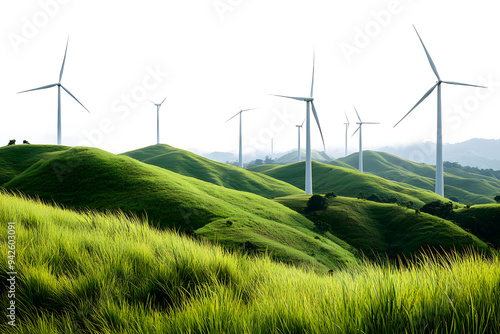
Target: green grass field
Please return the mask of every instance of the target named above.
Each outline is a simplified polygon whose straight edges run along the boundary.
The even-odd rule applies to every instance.
[[[284,165],[287,164],[298,162],[298,157],[297,150],[288,153],[276,159],[276,164]],[[328,162],[336,159],[332,156],[327,154],[326,152],[314,150],[311,150],[311,160],[319,162]],[[301,160],[305,160],[306,153],[306,149],[301,149]]]
[[[179,174],[192,177],[221,186],[232,189],[250,192],[268,198],[304,193],[304,191],[282,181],[257,173],[223,163],[216,162],[187,151],[174,148],[164,144],[158,144],[122,154],[128,156],[142,162],[169,170]]]
[[[379,176],[386,179],[395,181],[405,185],[409,184],[430,191],[434,191],[435,185],[435,167],[421,163],[416,163],[402,159],[396,156],[381,152],[369,151],[363,151],[364,171],[367,173]],[[445,186],[445,194],[447,198],[454,197],[459,199],[461,203],[485,204],[494,202],[494,196],[500,193],[500,180],[495,178],[472,173],[465,172],[457,168],[445,168],[444,178]],[[356,153],[344,158],[337,159],[340,161],[350,165],[356,168],[358,167],[358,154]]]
[[[7,221],[15,222],[17,283],[16,290],[16,328],[9,327],[4,321],[0,325],[0,332],[9,333],[315,333],[500,333],[500,299],[498,293],[500,278],[500,262],[497,256],[487,258],[471,251],[463,255],[451,254],[422,256],[407,267],[372,263],[352,264],[335,270],[332,275],[318,274],[310,268],[298,268],[275,263],[267,256],[253,257],[236,252],[231,253],[218,246],[180,236],[175,233],[154,229],[140,219],[86,210],[79,213],[0,193],[0,253],[7,254]],[[7,276],[7,261],[0,261],[0,280],[5,283]],[[6,310],[8,298],[0,298],[0,309]],[[7,287],[2,283],[0,293],[5,297]]]

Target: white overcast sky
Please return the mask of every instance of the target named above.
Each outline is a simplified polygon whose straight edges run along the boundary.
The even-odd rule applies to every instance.
[[[313,48],[316,54],[315,101],[328,153],[340,152],[344,145],[344,111],[353,123],[356,119],[352,105],[356,106],[363,120],[382,122],[362,128],[364,148],[369,149],[435,140],[437,96],[435,92],[397,127],[392,127],[436,81],[412,24],[416,26],[443,80],[489,85],[488,89],[443,85],[444,143],[453,143],[475,138],[499,139],[500,117],[500,4],[496,1],[373,0],[369,1],[283,0],[104,1],[88,0],[7,0],[0,3],[1,48],[0,53],[0,146],[12,139],[40,144],[56,144],[57,88],[20,94],[16,92],[57,82],[68,35],[70,40],[62,83],[90,110],[90,115],[63,91],[62,98],[62,141],[66,146],[87,145],[118,153],[156,144],[156,109],[148,100],[159,101],[168,96],[160,112],[160,142],[199,153],[217,151],[237,153],[238,119],[224,123],[241,108],[259,108],[243,114],[244,153],[270,152],[270,138],[274,137],[275,152],[296,149],[297,127],[305,118],[305,103],[272,96],[268,94],[307,96],[310,92]],[[318,127],[312,123],[312,147],[322,149]],[[356,125],[352,123],[349,132],[349,152],[357,151],[358,136],[351,137]]]

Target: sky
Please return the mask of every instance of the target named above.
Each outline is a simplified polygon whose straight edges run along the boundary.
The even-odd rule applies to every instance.
[[[344,154],[346,113],[351,123],[348,130],[348,154],[358,151],[355,106],[363,120],[382,123],[363,126],[363,150],[435,141],[437,93],[433,93],[397,127],[393,127],[437,81],[412,25],[416,27],[432,58],[442,79],[487,86],[487,89],[446,85],[442,86],[443,138],[444,143],[457,143],[473,138],[499,139],[500,109],[500,19],[500,4],[494,0],[464,1],[386,0],[354,1],[242,0],[144,1],[10,0],[0,3],[1,48],[0,54],[0,146],[12,139],[38,144],[56,144],[57,124],[57,88],[20,94],[16,92],[57,83],[68,36],[69,43],[62,83],[90,112],[84,109],[66,93],[62,92],[62,144],[70,146],[93,146],[116,154],[156,144],[156,108],[150,101],[157,103],[167,97],[160,111],[160,142],[201,154],[216,151],[238,154],[238,118],[225,122],[241,109],[256,108],[243,114],[243,153],[248,158],[270,153],[272,137],[275,152],[285,152],[297,148],[297,126],[305,119],[306,103],[270,95],[309,96],[314,52],[315,56],[314,99],[327,151],[337,157]],[[312,149],[322,150],[322,140],[317,125],[311,122]],[[304,148],[305,131],[301,131]]]

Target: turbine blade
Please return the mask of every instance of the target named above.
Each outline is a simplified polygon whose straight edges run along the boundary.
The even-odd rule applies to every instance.
[[[66,57],[68,45],[69,43],[69,38],[68,36],[67,43],[64,56],[62,65],[59,78],[59,84],[61,81],[64,69]]]
[[[41,87],[32,89],[19,92],[18,93],[18,94],[32,91],[40,90],[50,88],[58,85],[56,84],[50,84],[52,85],[48,85]]]
[[[74,99],[86,110],[90,113],[90,112],[76,97],[63,86],[61,84],[61,88],[62,88]]]
[[[166,99],[168,97],[165,97],[160,104],[160,107]]]
[[[378,122],[363,122],[363,124],[381,124]]]
[[[313,95],[314,79],[314,75],[315,59],[315,54],[313,51],[313,64],[312,75],[311,92],[310,96],[312,99]]]
[[[305,121],[305,118],[300,126],[301,127],[302,127]]]
[[[346,113],[344,112],[347,122],[347,124],[350,124]]]
[[[435,65],[423,42],[415,26],[413,26],[417,34],[422,45],[424,49],[431,67],[436,76],[439,81],[441,81],[440,77],[438,73]]]
[[[281,95],[271,94],[273,96],[281,97],[286,98],[302,101],[307,101],[311,99],[309,98],[301,97],[297,97],[285,96]]]
[[[354,108],[358,118],[361,123],[362,121],[360,117],[358,112],[357,111],[357,110],[353,104],[353,106]]]
[[[399,122],[394,125],[395,128],[404,118],[406,118],[420,103],[428,97],[437,86],[440,83],[437,83],[430,88],[427,92],[416,104]]]
[[[311,103],[313,114],[316,120],[321,136],[324,148],[325,152],[326,151],[326,147],[325,145],[323,136],[319,121],[318,116],[316,112],[316,110],[313,102],[311,100]]]
[[[445,83],[455,85],[460,85],[473,87],[486,88],[488,87],[477,85],[468,84],[455,82],[447,81],[442,81]]]
[[[248,109],[240,110],[240,112],[249,111],[257,109],[255,108],[252,108]]]
[[[227,123],[229,121],[241,113],[241,111],[237,113],[226,121]]]
[[[358,132],[361,127],[362,124],[360,124],[356,130],[352,135],[353,136]]]

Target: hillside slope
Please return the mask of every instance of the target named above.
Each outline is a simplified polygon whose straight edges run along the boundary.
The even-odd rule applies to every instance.
[[[82,208],[91,207],[102,211],[118,209],[123,211],[146,216],[151,225],[174,228],[204,236],[211,240],[215,240],[229,247],[240,248],[244,246],[254,251],[269,251],[280,261],[295,263],[309,263],[319,267],[330,267],[338,263],[355,261],[354,256],[336,244],[328,240],[318,240],[314,238],[317,234],[311,231],[313,223],[299,214],[277,203],[254,194],[228,189],[182,175],[123,156],[119,156],[97,149],[76,147],[42,159],[4,185],[7,189],[17,190],[71,207]]]
[[[303,191],[286,183],[267,176],[223,163],[216,162],[187,151],[174,148],[164,144],[159,144],[124,153],[124,155],[145,163],[163,168],[179,174],[192,177],[221,186],[231,189],[250,192],[268,198],[298,194],[302,194]]]
[[[281,165],[298,162],[298,154],[297,150],[293,150],[277,158],[275,161],[276,164],[281,164]],[[327,162],[335,160],[335,158],[323,151],[311,150],[311,160],[319,162]],[[301,160],[305,162],[306,153],[306,149],[301,149]]]
[[[434,191],[435,183],[435,167],[425,164],[412,162],[387,153],[370,151],[364,151],[363,155],[364,163],[364,171],[384,178],[390,180],[412,185],[423,189]],[[444,178],[445,184],[445,196],[449,198],[454,197],[458,198],[462,203],[485,204],[494,202],[493,198],[496,194],[500,194],[500,180],[495,178],[472,173],[468,173],[456,168],[445,168]],[[357,168],[358,164],[358,154],[357,153],[344,158],[337,159],[343,162]]]
[[[414,207],[420,207],[426,203],[435,200],[446,200],[431,191],[424,190],[410,185],[399,184],[374,175],[365,174],[353,169],[314,162],[312,163],[313,185],[313,191],[316,193],[325,193],[333,190],[337,195],[351,197],[357,197],[361,191],[366,196],[373,194],[388,198],[393,196],[402,202],[412,201]],[[304,187],[305,162],[279,166],[261,172],[272,177],[289,183],[299,188]]]
[[[388,256],[392,258],[399,256],[408,257],[428,248],[447,251],[456,250],[460,252],[472,247],[482,251],[489,252],[486,243],[449,221],[425,213],[417,214],[412,210],[392,204],[384,204],[344,197],[337,197],[329,200],[329,206],[327,210],[304,215],[316,224],[317,229],[322,232],[324,236],[333,240],[339,238],[362,252],[369,257]],[[278,202],[294,210],[303,214],[308,200],[308,195],[302,195],[274,199]]]

